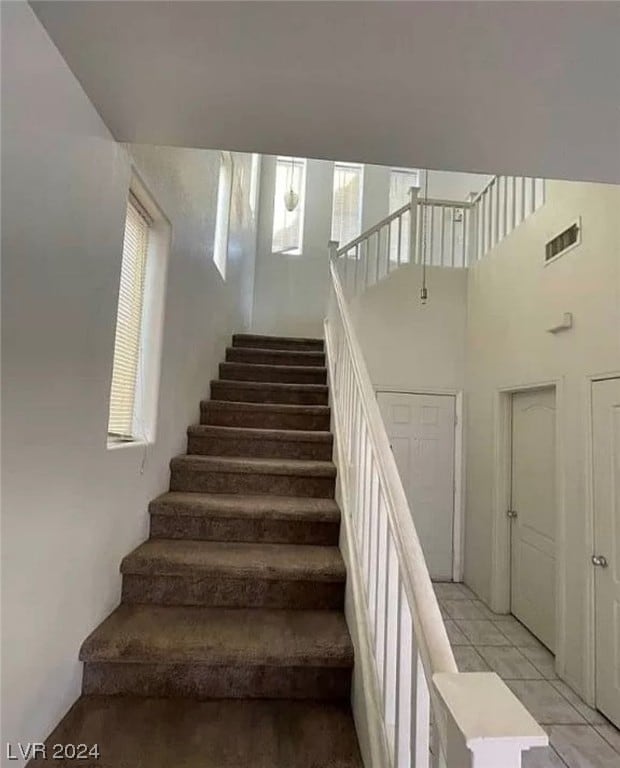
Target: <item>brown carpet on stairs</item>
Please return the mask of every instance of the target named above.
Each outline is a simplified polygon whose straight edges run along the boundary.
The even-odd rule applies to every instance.
[[[201,402],[201,423],[188,428],[188,454],[171,459],[170,491],[150,503],[151,538],[123,559],[121,566],[123,584],[121,605],[85,640],[79,655],[84,664],[83,694],[49,738],[48,743],[98,744],[100,756],[79,765],[115,768],[362,768],[349,705],[353,652],[343,613],[345,566],[337,546],[340,516],[334,497],[336,469],[333,462],[323,340],[237,334],[220,367],[220,379],[211,383],[212,400]],[[29,765],[42,768],[44,762],[32,761]]]

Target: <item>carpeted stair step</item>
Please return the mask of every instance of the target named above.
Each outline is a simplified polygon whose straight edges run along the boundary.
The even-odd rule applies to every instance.
[[[150,505],[150,537],[222,541],[287,543],[296,544],[337,545],[339,536],[340,512],[334,499],[275,496],[271,495],[207,494],[171,492],[156,498]]]
[[[275,403],[309,405],[328,405],[328,389],[326,385],[318,384],[283,383],[227,380],[213,380],[211,384],[211,395],[213,399],[242,402]]]
[[[344,604],[345,567],[338,547],[150,539],[122,560],[123,587],[122,602],[170,605],[200,605],[214,607],[280,608],[298,609],[342,609]]]
[[[276,429],[330,430],[330,407],[322,405],[299,405],[208,400],[201,403],[201,423],[210,425]]]
[[[322,339],[270,336],[268,335],[244,334],[235,334],[232,338],[233,347],[238,347],[268,349],[282,349],[300,351],[307,351],[322,352],[324,348],[324,343]]]
[[[188,428],[188,453],[199,455],[276,458],[331,460],[333,439],[331,432],[294,430],[262,429],[214,426],[206,425],[196,425]]]
[[[325,367],[325,356],[324,352],[265,349],[260,348],[228,347],[226,351],[226,361],[231,362],[276,365],[315,366]]]
[[[170,490],[206,493],[227,493],[258,494],[263,493],[274,495],[332,498],[334,494],[336,469],[331,461],[322,461],[220,457],[184,455],[173,458],[170,464],[171,470]]]
[[[339,699],[349,696],[353,651],[343,614],[338,611],[320,611],[178,607],[122,604],[84,641],[79,657],[84,663],[83,694],[92,694],[206,698],[258,698]]]
[[[220,379],[234,381],[271,382],[311,384],[326,384],[326,367],[310,366],[270,365],[251,363],[225,362],[219,364],[219,373]]]
[[[101,758],[84,761],[70,760],[52,762],[61,768],[74,768],[78,764],[101,768],[363,768],[349,704],[337,702],[242,700],[198,701],[194,700],[105,696],[87,696],[79,699],[47,740],[50,755],[54,744],[75,744],[98,745]],[[33,760],[29,768],[49,768],[49,760]]]

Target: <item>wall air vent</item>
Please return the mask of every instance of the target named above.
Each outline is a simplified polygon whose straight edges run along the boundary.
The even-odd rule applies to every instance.
[[[549,263],[565,253],[572,248],[578,246],[581,242],[581,221],[578,219],[562,232],[549,241],[545,247],[545,263]]]

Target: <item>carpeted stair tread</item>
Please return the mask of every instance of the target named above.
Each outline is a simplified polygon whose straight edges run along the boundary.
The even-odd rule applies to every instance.
[[[273,459],[193,455],[188,454],[175,457],[170,462],[171,469],[181,468],[186,470],[238,474],[257,474],[291,476],[324,477],[336,477],[336,466],[330,461]]]
[[[219,494],[180,492],[167,492],[151,502],[150,509],[151,514],[219,517],[224,518],[243,518],[317,522],[340,522],[340,511],[334,499],[305,497],[294,497],[263,495]]]
[[[191,425],[187,431],[190,436],[238,439],[244,439],[262,441],[277,441],[282,440],[294,442],[301,442],[332,443],[333,437],[331,432],[318,430],[299,430],[221,426],[213,425]]]
[[[211,381],[211,396],[216,400],[221,400],[269,403],[285,403],[305,405],[328,405],[328,388],[325,384],[293,383],[258,381],[247,381],[231,379],[218,379]]]
[[[201,400],[201,407],[211,407],[224,410],[228,410],[254,412],[265,412],[287,414],[294,414],[316,416],[330,415],[330,407],[325,405],[301,404],[277,403],[267,403],[239,401],[220,401],[213,399]],[[259,383],[262,387],[265,383]]]
[[[250,391],[266,390],[318,394],[327,394],[329,388],[324,384],[319,384],[292,382],[251,381],[232,379],[225,379],[222,378],[211,381],[211,385],[220,386],[233,386],[238,389]]]
[[[247,334],[234,334],[232,338],[232,343],[234,347],[254,347],[270,349],[295,349],[323,351],[324,347],[324,343],[323,339],[296,337],[284,337],[267,335]]]
[[[189,575],[198,577],[213,576],[225,576],[229,578],[244,578],[282,580],[297,580],[343,582],[346,574],[343,560],[338,547],[297,545],[218,542],[183,540],[151,539],[139,546],[122,561],[121,570],[122,574],[175,575]]]
[[[233,362],[239,362],[273,364],[294,365],[325,366],[325,353],[321,351],[287,350],[250,347],[228,347],[226,350],[226,361]]]
[[[349,705],[344,703],[281,700],[231,700],[197,701],[190,699],[145,698],[130,696],[82,696],[74,705],[48,739],[47,745],[74,743],[100,746],[99,760],[78,761],[80,765],[101,768],[363,768]],[[49,761],[35,759],[28,768],[47,768]],[[78,760],[53,762],[64,768],[74,767]]]
[[[232,400],[206,400],[201,402],[200,410],[201,416],[201,423],[214,425],[265,428],[280,428],[324,431],[330,429],[330,408],[326,405],[314,405],[286,403],[243,402]]]
[[[91,662],[162,664],[185,664],[217,666],[236,665],[243,666],[327,667],[351,668],[353,663],[353,651],[343,614],[336,611],[304,610],[239,609],[121,604],[85,641],[80,651],[80,661]]]
[[[281,364],[271,364],[236,362],[224,362],[219,365],[219,375],[221,380],[261,382],[269,383],[314,384],[325,385],[327,372],[325,366],[312,366]]]

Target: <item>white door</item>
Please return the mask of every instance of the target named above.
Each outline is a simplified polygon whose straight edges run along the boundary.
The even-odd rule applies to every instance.
[[[555,391],[553,387],[514,393],[512,397],[512,435],[511,530],[511,612],[553,652],[555,646],[556,526],[556,502]]]
[[[400,475],[409,503],[431,577],[438,580],[451,580],[453,559],[454,477],[455,399],[450,396],[379,392],[378,401]]]
[[[620,728],[620,379],[593,382],[593,432],[594,508],[595,538],[592,566],[595,570],[596,690],[596,706]]]

